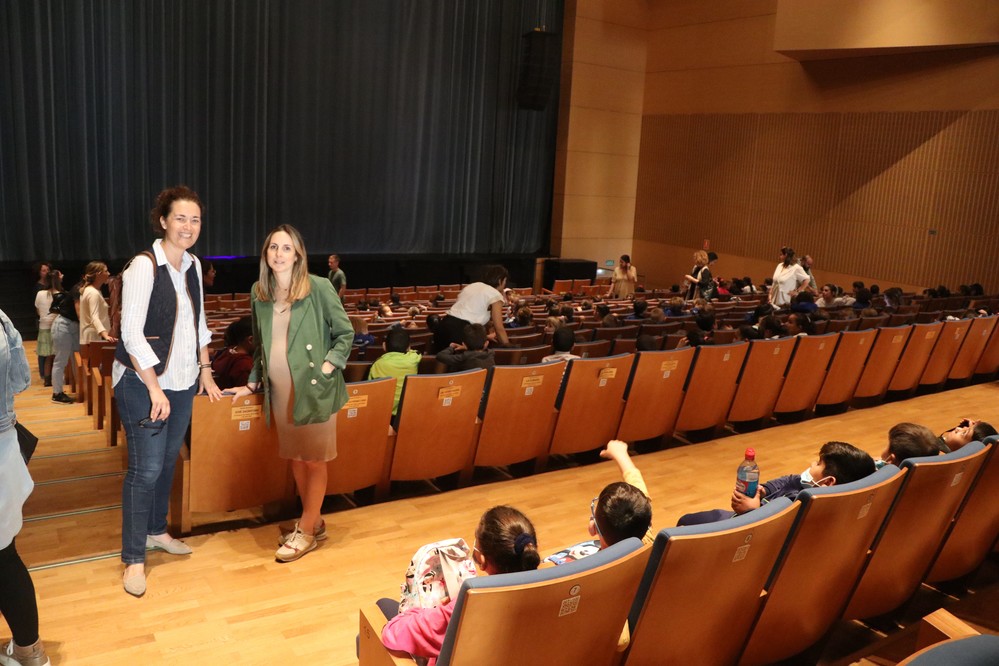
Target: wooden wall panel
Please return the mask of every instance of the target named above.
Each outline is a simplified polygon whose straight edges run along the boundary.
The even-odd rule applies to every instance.
[[[780,245],[789,244],[799,252],[812,254],[824,269],[842,274],[872,275],[886,282],[955,286],[977,280],[999,290],[998,272],[991,268],[999,243],[999,109],[964,113],[948,112],[823,114],[716,114],[648,116],[644,117],[634,239],[697,249],[706,238],[719,253],[772,261]]]

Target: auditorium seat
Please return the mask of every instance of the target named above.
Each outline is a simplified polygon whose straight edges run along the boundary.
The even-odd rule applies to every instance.
[[[612,345],[609,354],[613,355],[625,353],[632,353],[636,351],[637,345],[637,339],[633,338],[617,338],[611,341]]]
[[[939,336],[944,323],[938,322],[926,324],[915,324],[888,387],[889,392],[909,394],[915,390]]]
[[[800,506],[785,498],[780,498],[760,508],[733,518],[709,524],[667,528],[658,533],[629,615],[631,638],[623,663],[628,666],[658,666],[662,664],[696,664],[704,666],[726,666],[736,663],[763,600],[762,592],[787,538]]]
[[[737,344],[698,346],[692,369],[689,376],[685,394],[676,425],[676,430],[681,432],[698,431],[716,428],[724,425],[737,387],[737,382],[749,345],[743,341]]]
[[[581,342],[577,341],[572,348],[571,353],[579,356],[582,358],[592,358],[605,357],[610,354],[611,344],[612,340],[600,340],[591,342]]]
[[[947,382],[964,383],[969,381],[985,350],[989,340],[996,327],[997,316],[991,316],[972,319],[970,328],[964,340],[947,376]]]
[[[350,493],[360,489],[379,485],[379,495],[387,494],[391,453],[389,432],[396,385],[395,378],[388,377],[380,379],[346,384],[348,401],[337,414],[337,457],[327,463],[328,475],[326,495]]]
[[[926,576],[950,524],[985,460],[987,449],[979,442],[973,442],[950,454],[906,459],[900,467],[908,472],[886,522],[874,545],[870,559],[843,615],[846,620],[867,618],[891,612],[909,599]]]
[[[393,480],[414,480],[434,478],[463,470],[471,464],[477,432],[478,414],[487,372],[481,369],[440,375],[411,375],[406,378],[398,410],[398,426],[390,477]]]
[[[537,570],[469,578],[462,583],[437,661],[438,666],[473,664],[477,666],[507,666],[512,663],[533,664],[612,664],[616,656],[617,644],[649,553],[639,539],[632,537],[575,562]],[[361,609],[358,653],[360,666],[407,663],[402,653],[388,651],[380,642],[381,631],[386,621],[380,609],[372,604]]]
[[[890,382],[913,328],[909,326],[886,327],[879,328],[877,336],[854,393],[854,400],[881,401],[886,393]]]
[[[683,391],[694,356],[695,350],[688,347],[679,350],[646,352],[637,353],[625,395],[625,406],[617,432],[616,438],[628,442],[638,441],[672,435],[683,398]]]
[[[735,423],[758,422],[771,416],[782,386],[798,338],[784,338],[773,340],[750,340],[746,361],[739,377],[737,390],[727,417],[727,421]]]
[[[980,634],[945,640],[923,649],[900,662],[897,666],[982,666],[999,663],[999,636],[987,634]]]
[[[984,443],[990,445],[988,456],[961,507],[927,578],[928,582],[951,580],[973,572],[984,560],[994,545],[999,529],[999,484],[999,436],[993,436],[985,439]]]
[[[806,489],[799,494],[796,501],[801,507],[784,550],[767,585],[763,604],[739,662],[743,666],[757,666],[787,659],[804,651],[818,641],[839,618],[866,561],[866,555],[898,492],[905,474],[893,465],[887,465],[870,476],[848,484]]]
[[[971,326],[973,319],[945,321],[929,359],[919,381],[919,387],[940,388],[944,384],[965,338]]]
[[[112,371],[115,358],[116,344],[101,343],[96,348],[92,348],[89,361],[90,371],[89,391],[93,401],[93,426],[95,430],[102,430],[110,421],[110,415],[112,391],[108,390],[112,381]]]
[[[372,361],[348,361],[343,372],[344,376],[344,381],[348,383],[357,382],[366,380],[372,364]]]
[[[522,347],[536,346],[543,343],[544,333],[540,331],[520,334],[518,329],[508,330],[508,336],[510,344]]]
[[[816,400],[816,407],[844,407],[852,399],[872,346],[878,334],[877,330],[842,331],[827,371],[825,379]]]
[[[554,363],[493,368],[487,380],[486,401],[481,417],[482,423],[474,459],[474,466],[503,466],[534,459],[539,470],[546,459],[557,416],[556,403],[566,365],[564,361]]]
[[[983,379],[981,380],[993,379],[999,371],[999,326],[995,326],[992,334],[975,369],[974,374],[976,380]]]
[[[609,357],[572,360],[569,364],[557,403],[559,412],[550,448],[550,454],[567,454],[584,452],[603,447],[617,432],[624,405],[624,394],[635,358],[634,353]]]
[[[612,340],[618,338],[628,338],[632,339],[637,338],[639,331],[639,325],[627,325],[616,327],[602,327],[595,329],[594,340]]]

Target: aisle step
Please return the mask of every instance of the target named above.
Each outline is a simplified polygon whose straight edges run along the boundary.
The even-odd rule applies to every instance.
[[[76,514],[27,520],[16,539],[18,551],[29,568],[118,553],[121,547],[121,507],[115,506]]]
[[[108,448],[58,453],[51,452],[52,447],[46,446],[44,452],[38,450],[30,463],[30,472],[37,485],[52,481],[122,472],[122,452],[115,448]]]
[[[124,472],[87,478],[37,484],[24,506],[23,512],[26,519],[52,516],[119,505],[121,501],[121,491]]]

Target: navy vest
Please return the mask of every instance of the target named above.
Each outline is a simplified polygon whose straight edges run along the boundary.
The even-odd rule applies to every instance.
[[[147,311],[143,333],[153,351],[160,360],[154,367],[157,376],[164,372],[172,344],[172,337],[178,308],[177,297],[169,272],[169,264],[155,265],[153,286]],[[194,318],[193,325],[197,332],[201,308],[201,287],[196,268],[193,262],[185,274],[187,290],[191,300]],[[128,368],[135,370],[130,357],[125,348],[123,341],[119,338],[114,358]],[[197,347],[191,362],[198,363]]]

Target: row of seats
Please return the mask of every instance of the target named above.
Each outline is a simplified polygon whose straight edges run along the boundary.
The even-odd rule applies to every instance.
[[[405,381],[396,429],[390,428],[395,379],[349,383],[349,400],[338,416],[339,458],[330,462],[328,494],[348,493],[375,485],[378,497],[387,496],[391,482],[430,479],[458,473],[460,484],[469,482],[475,467],[491,467],[533,461],[536,470],[544,469],[550,456],[582,453],[601,447],[612,438],[635,441],[715,429],[727,423],[760,423],[775,413],[799,413],[816,408],[844,408],[853,401],[875,402],[891,390],[910,392],[920,386],[941,387],[948,379],[968,381],[974,372],[991,378],[999,369],[999,334],[994,334],[996,318],[989,318],[817,336],[632,354],[538,365],[506,366],[448,374],[410,375]],[[248,396],[239,407],[196,397],[186,464],[190,472],[179,518],[190,530],[191,512],[216,512],[294,499],[287,465],[274,458],[274,432],[263,426],[259,396]],[[434,455],[427,455],[427,442],[434,442]]]
[[[712,524],[662,529],[650,550],[635,538],[623,541],[585,559],[550,569],[469,579],[462,584],[437,664],[571,663],[645,665],[682,664],[755,666],[793,658],[799,663],[815,663],[817,655],[801,653],[822,648],[820,641],[841,620],[863,619],[892,612],[910,599],[922,582],[949,580],[973,572],[984,561],[999,533],[999,438],[993,437],[946,455],[908,459],[898,468],[890,464],[869,477],[849,484],[804,490],[793,503],[784,497],[738,517]],[[407,654],[386,650],[379,640],[384,617],[375,605],[361,608],[359,653],[360,665],[414,663]],[[617,638],[626,617],[632,634],[626,651],[616,652]]]

